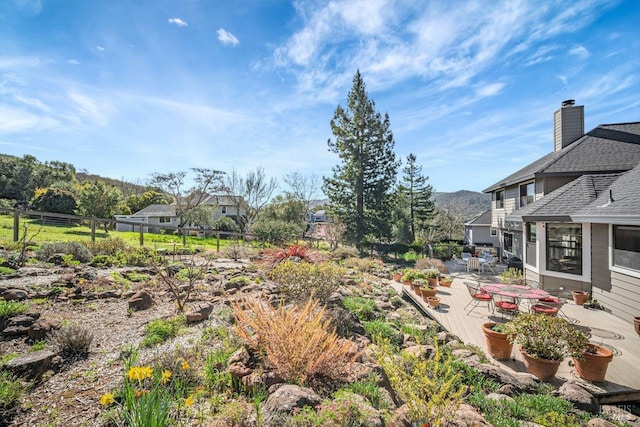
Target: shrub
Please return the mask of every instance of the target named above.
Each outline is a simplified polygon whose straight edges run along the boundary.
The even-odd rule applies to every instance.
[[[264,354],[276,371],[284,380],[304,384],[316,376],[323,376],[337,380],[344,380],[358,354],[354,352],[355,345],[352,341],[340,338],[331,330],[329,321],[323,319],[325,309],[320,309],[316,300],[310,299],[305,305],[286,308],[282,305],[276,310],[266,302],[249,298],[241,303],[235,302],[232,306],[236,320],[236,333],[258,354]]]
[[[119,238],[108,238],[103,240],[99,240],[93,243],[89,244],[89,248],[94,255],[94,256],[101,255],[115,256],[119,254],[119,253],[128,249],[132,249],[123,239]]]
[[[342,260],[350,258],[358,257],[359,253],[357,249],[353,247],[343,246],[344,247],[339,247],[334,250],[330,253],[330,258],[336,260]]]
[[[411,251],[404,253],[402,256],[403,260],[408,263],[414,263],[417,259],[418,257],[416,253],[412,251]]]
[[[507,284],[525,284],[522,270],[514,268],[510,268],[498,275],[500,282]]]
[[[15,301],[7,301],[3,299],[0,299],[0,326],[4,320],[14,316],[19,315],[25,313],[28,309],[28,305],[24,303]]]
[[[4,266],[0,266],[0,275],[5,275],[10,274],[14,272],[14,269],[13,269],[9,267]]]
[[[52,334],[52,342],[60,351],[65,356],[75,358],[85,357],[88,355],[90,346],[94,338],[92,333],[87,329],[78,325],[72,325],[68,326],[64,326]]]
[[[114,256],[104,254],[100,254],[93,257],[90,263],[91,266],[98,267],[104,267],[111,266],[115,265],[118,261]]]
[[[439,259],[431,258],[423,258],[416,260],[415,268],[421,270],[432,269],[436,269],[442,274],[447,274],[449,273],[448,269],[444,263],[444,262]]]
[[[276,245],[295,240],[302,235],[302,229],[297,224],[285,221],[277,220],[263,220],[254,224],[253,228],[253,232],[258,240],[268,243]]]
[[[356,394],[345,390],[336,393],[333,400],[326,400],[316,407],[315,409],[307,406],[295,412],[290,423],[284,422],[280,422],[281,425],[294,425],[297,427],[341,427],[346,426],[371,427],[377,425],[378,418],[375,412],[363,405],[360,405],[358,401],[364,401],[364,399]]]
[[[322,302],[326,301],[333,292],[338,289],[346,272],[344,268],[330,262],[323,262],[315,264],[287,260],[276,265],[269,273],[270,278],[276,283],[277,290],[283,294],[286,298],[294,301],[303,302],[309,299],[311,295],[316,299]]]
[[[0,371],[0,425],[11,425],[11,419],[15,416],[22,397],[29,388],[30,384],[25,384],[18,379],[14,378],[8,371]]]
[[[407,405],[410,422],[415,423],[431,422],[435,425],[446,425],[454,417],[467,387],[459,383],[460,374],[456,371],[453,358],[450,353],[446,358],[436,343],[435,353],[432,359],[402,350],[399,355],[387,340],[378,340],[375,354],[378,361],[386,373],[393,388]]]
[[[401,279],[404,282],[412,282],[416,280],[422,279],[426,279],[426,274],[423,272],[419,270],[415,269],[407,269],[402,276]]]
[[[213,230],[227,232],[239,232],[240,228],[236,222],[231,218],[223,216],[213,222],[212,227]]]
[[[441,273],[440,272],[438,269],[433,268],[429,268],[429,269],[424,270],[425,276],[426,274],[427,279],[435,279],[440,278]]]
[[[160,344],[167,340],[176,336],[181,328],[185,323],[185,316],[178,316],[174,318],[165,320],[163,319],[157,319],[148,323],[145,329],[145,334],[141,345],[144,347],[150,347],[157,344]]]
[[[363,326],[368,337],[373,341],[384,340],[396,349],[400,347],[404,340],[403,333],[387,322],[378,318],[377,320],[363,322]]]
[[[373,299],[356,296],[346,296],[342,302],[345,308],[353,313],[362,321],[369,321],[374,319],[378,316],[379,309],[376,303]]]
[[[299,260],[303,260],[311,263],[319,260],[317,254],[312,253],[306,245],[295,244],[287,247],[265,250],[262,253],[262,259],[271,266],[273,266],[282,261],[290,259]]]
[[[390,403],[387,396],[378,385],[379,380],[376,375],[377,374],[371,373],[366,379],[353,383],[347,384],[344,388],[349,391],[364,397],[373,407],[379,410],[389,409]]]
[[[92,257],[91,253],[87,247],[82,243],[70,241],[71,242],[45,243],[41,245],[40,249],[36,251],[36,257],[41,261],[47,261],[52,255],[60,253],[72,255],[73,258],[81,262],[87,262],[91,261]]]
[[[364,273],[365,272],[371,272],[376,270],[382,267],[382,263],[380,260],[369,258],[348,258],[341,264],[345,267],[354,269]]]

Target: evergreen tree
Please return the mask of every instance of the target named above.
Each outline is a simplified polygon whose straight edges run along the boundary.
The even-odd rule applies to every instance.
[[[406,204],[411,232],[411,238],[415,243],[416,237],[416,230],[421,228],[426,225],[433,215],[434,211],[434,203],[431,199],[433,189],[431,185],[427,183],[428,177],[422,176],[422,167],[416,164],[417,157],[412,152],[407,158],[407,163],[403,170],[402,181],[398,189],[403,197],[398,198]]]
[[[332,177],[324,177],[323,190],[330,200],[333,213],[346,227],[345,237],[349,243],[354,243],[360,250],[366,238],[372,235],[378,237],[390,235],[391,190],[395,182],[398,165],[394,151],[394,142],[388,115],[381,116],[375,109],[375,103],[368,98],[361,74],[357,71],[353,80],[353,86],[348,95],[348,104],[346,109],[339,105],[330,124],[335,140],[328,140],[329,151],[339,154],[342,163],[334,167]]]

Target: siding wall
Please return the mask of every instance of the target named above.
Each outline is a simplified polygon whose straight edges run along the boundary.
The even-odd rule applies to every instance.
[[[544,194],[548,194],[557,189],[572,181],[578,177],[572,176],[568,177],[564,176],[562,177],[548,177],[544,179]]]
[[[611,273],[609,269],[609,226],[606,224],[591,224],[591,268],[592,286],[597,287],[602,290],[607,291],[611,291]]]
[[[640,315],[640,278],[637,278],[613,271],[611,271],[611,288],[609,292],[594,285],[592,293],[593,297],[604,306],[606,310],[619,317],[632,323],[632,317]]]

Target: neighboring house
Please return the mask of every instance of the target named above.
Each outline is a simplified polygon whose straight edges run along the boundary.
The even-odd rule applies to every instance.
[[[525,278],[538,281],[543,289],[557,288],[590,290],[597,300],[613,313],[628,320],[640,305],[640,194],[640,122],[601,125],[583,135],[583,107],[574,107],[572,102],[566,101],[554,115],[554,151],[483,191],[492,193],[491,226],[496,228],[504,256],[514,256],[523,259]]]
[[[153,204],[131,215],[116,215],[116,230],[121,231],[138,231],[138,227],[133,225],[118,223],[117,221],[123,221],[140,223],[150,225],[144,228],[144,232],[159,232],[161,226],[179,226],[179,218],[176,214],[176,204]],[[246,216],[247,210],[247,205],[243,198],[239,196],[213,195],[209,195],[201,204],[215,207],[215,211],[213,215],[213,220],[226,216],[238,221],[238,215],[242,217]]]
[[[472,220],[465,223],[465,243],[471,246],[500,246],[498,237],[497,228],[491,227],[491,210],[489,209]]]
[[[311,210],[308,210],[306,214],[306,218],[307,222],[312,223],[317,223],[326,222],[327,220],[326,211],[324,210],[319,210],[315,211]]]

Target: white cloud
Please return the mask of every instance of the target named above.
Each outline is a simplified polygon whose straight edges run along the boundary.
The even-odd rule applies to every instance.
[[[170,24],[174,24],[180,27],[183,27],[188,26],[188,23],[179,18],[169,18],[168,21]]]
[[[71,64],[72,65],[80,65],[81,63],[81,62],[75,59],[70,59],[66,61],[68,62],[67,63]]]
[[[500,93],[504,87],[504,83],[495,83],[486,85],[476,88],[475,92],[478,97],[487,97],[494,96]]]
[[[99,45],[97,45],[96,48],[97,50],[102,52],[105,51],[105,48]]]
[[[569,54],[577,56],[581,59],[585,59],[589,57],[590,56],[590,52],[583,46],[579,45],[569,50]]]
[[[557,75],[556,77],[561,81],[563,85],[567,85],[568,80],[567,76],[563,75]]]
[[[227,31],[222,28],[221,28],[217,30],[218,39],[222,44],[235,46],[235,45],[239,44],[239,40],[231,33]]]

